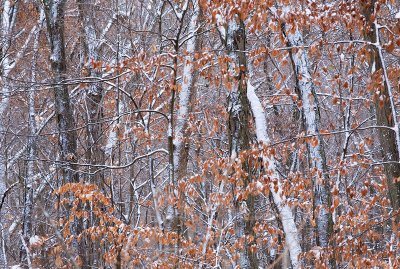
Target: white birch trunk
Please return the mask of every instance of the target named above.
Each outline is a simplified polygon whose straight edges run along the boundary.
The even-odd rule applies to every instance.
[[[271,179],[277,181],[277,189],[272,181],[269,186],[273,197],[274,202],[278,209],[282,223],[285,236],[285,240],[290,256],[292,267],[294,269],[300,268],[300,263],[298,257],[301,252],[302,252],[299,240],[299,234],[294,220],[294,216],[289,206],[285,203],[282,191],[280,176],[276,169],[274,158],[263,154],[263,159],[264,167],[266,167],[266,174],[271,175]],[[256,94],[253,86],[248,81],[247,92],[247,96],[249,100],[255,121],[257,139],[261,146],[265,146],[270,144],[269,137],[267,131],[267,125],[265,117],[265,113],[261,103]]]
[[[293,33],[290,28],[286,25],[287,40],[291,46],[299,47],[298,51],[292,51],[291,58],[295,69],[295,73],[302,103],[303,118],[306,132],[314,139],[314,143],[309,143],[309,149],[311,161],[311,170],[316,169],[317,174],[314,178],[315,194],[315,206],[320,208],[317,215],[317,240],[320,246],[327,247],[329,242],[329,234],[331,218],[328,212],[330,205],[330,195],[328,186],[329,176],[326,165],[325,155],[321,139],[319,133],[319,122],[318,105],[315,92],[315,87],[309,69],[309,64],[307,52],[300,48],[304,45],[302,36],[298,28]]]
[[[178,175],[178,171],[180,166],[180,162],[184,145],[183,144],[185,137],[185,129],[187,125],[188,117],[188,113],[190,112],[189,103],[194,90],[193,90],[195,77],[194,62],[194,54],[198,45],[198,38],[196,35],[198,25],[199,13],[200,13],[198,1],[194,0],[193,2],[194,8],[193,14],[190,21],[189,26],[189,32],[190,38],[187,42],[186,50],[187,56],[184,65],[183,75],[182,86],[181,90],[179,94],[179,108],[177,114],[176,124],[175,129],[173,143],[175,147],[174,152],[174,165],[176,170],[175,175],[176,177]]]
[[[187,134],[186,130],[190,111],[190,102],[194,92],[194,86],[196,71],[194,68],[194,56],[195,52],[198,48],[199,41],[196,35],[198,28],[198,24],[200,13],[200,7],[198,1],[194,0],[193,3],[193,13],[190,19],[188,30],[189,38],[186,44],[186,55],[184,63],[181,91],[179,93],[179,106],[176,117],[176,125],[172,126],[173,118],[170,118],[168,129],[168,137],[172,136],[173,151],[172,164],[173,173],[171,173],[171,181],[173,182],[174,194],[178,199],[180,203],[184,203],[185,196],[183,192],[178,192],[177,187],[177,183],[184,175],[186,171],[187,156],[185,155],[187,149],[184,143],[187,138]],[[178,211],[178,206],[168,205],[165,219],[168,230],[179,230],[183,233],[183,212]],[[182,8],[186,13],[188,8],[186,3]]]

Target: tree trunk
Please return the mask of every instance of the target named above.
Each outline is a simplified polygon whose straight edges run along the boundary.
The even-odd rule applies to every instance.
[[[29,240],[32,235],[32,213],[34,204],[34,191],[33,187],[35,171],[35,159],[37,158],[36,139],[37,131],[36,122],[35,101],[35,87],[32,87],[28,93],[28,119],[29,135],[27,145],[27,152],[28,156],[27,165],[27,169],[25,181],[25,198],[23,222],[23,239],[29,247]],[[39,37],[44,17],[44,11],[41,9],[40,17],[38,23],[35,33],[35,37],[33,47],[33,55],[31,71],[31,80],[32,84],[36,83],[37,67],[39,44]],[[28,268],[27,259],[28,253],[22,243],[21,248],[21,262],[25,268]]]
[[[102,150],[103,143],[102,132],[102,126],[101,121],[103,117],[103,113],[101,104],[103,96],[103,88],[100,82],[90,84],[86,90],[85,102],[87,109],[87,144],[88,148],[87,153],[87,159],[90,164],[104,164],[105,157],[104,150]],[[99,50],[99,42],[96,34],[96,30],[94,24],[94,9],[95,3],[89,0],[77,0],[78,5],[82,31],[82,40],[86,66],[87,74],[91,77],[101,77],[101,71],[93,69],[92,62],[100,61]],[[103,173],[99,172],[94,176],[92,177],[91,181],[96,184],[102,189],[104,177]],[[90,169],[90,172],[96,172],[96,169]]]
[[[375,97],[376,121],[378,126],[386,126],[391,128],[378,128],[379,139],[381,147],[381,151],[383,156],[384,170],[387,180],[389,198],[394,211],[400,209],[400,182],[396,179],[400,177],[399,148],[400,144],[399,129],[392,92],[391,84],[388,78],[385,63],[383,57],[379,34],[379,31],[376,19],[374,15],[375,11],[376,0],[369,0],[361,3],[364,17],[365,15],[367,27],[364,32],[364,36],[366,40],[372,43],[369,47],[371,51],[370,61],[369,63],[371,74],[375,79],[382,79],[384,85],[379,89],[378,93]],[[400,220],[399,215],[396,220]]]
[[[271,157],[263,155],[263,162],[266,169],[265,174],[271,175],[272,181],[277,181],[277,189],[273,182],[270,183],[270,190],[275,204],[279,213],[286,240],[286,245],[289,252],[291,265],[293,269],[300,268],[300,263],[298,257],[302,250],[300,244],[298,231],[295,223],[293,214],[289,206],[285,202],[282,197],[281,179],[275,165],[275,160]],[[254,87],[248,82],[247,95],[250,102],[252,111],[254,116],[257,139],[261,146],[270,144],[270,142],[267,131],[267,124],[265,118],[265,113],[260,101],[256,95]]]
[[[233,79],[232,88],[229,94],[229,105],[228,103],[229,119],[228,125],[229,131],[229,147],[230,157],[234,162],[241,152],[250,149],[250,140],[249,121],[251,117],[250,112],[250,105],[247,96],[247,80],[246,76],[247,70],[247,61],[245,53],[246,45],[246,35],[244,22],[235,15],[229,22],[225,42],[228,53],[232,58],[237,68],[239,68],[239,72]],[[235,227],[237,239],[244,238],[244,249],[240,250],[240,268],[258,268],[258,260],[256,256],[256,252],[252,250],[252,245],[255,244],[255,234],[253,228],[255,224],[255,196],[250,193],[245,200],[241,201],[235,200],[235,207],[237,215],[236,227]],[[244,160],[243,169],[248,173],[243,180],[243,191],[252,181],[249,164]],[[248,237],[252,237],[254,241],[246,242]],[[229,70],[233,71],[232,65]]]
[[[302,103],[302,114],[305,130],[307,135],[312,136],[308,143],[308,147],[310,159],[310,167],[313,173],[314,191],[314,206],[316,210],[317,231],[317,245],[328,248],[330,235],[332,234],[333,228],[332,214],[329,211],[331,204],[330,181],[323,142],[319,132],[320,120],[319,107],[314,84],[309,69],[309,62],[306,50],[302,49],[290,50],[290,57],[294,70],[296,81],[296,85],[300,99]],[[294,32],[286,23],[283,28],[289,46],[297,47],[301,48],[304,44],[302,35],[297,28]]]
[[[76,171],[77,151],[77,146],[75,124],[67,85],[64,83],[67,76],[67,69],[65,52],[64,31],[64,16],[66,0],[50,0],[44,2],[44,7],[51,55],[50,58],[53,75],[54,91],[54,101],[55,115],[57,120],[59,136],[59,140],[61,169],[63,178],[63,183],[79,183],[79,177]],[[81,227],[76,218],[70,228],[72,236],[80,235]],[[74,240],[72,245],[76,255],[81,255],[85,250],[79,249],[77,240]],[[70,202],[74,199],[72,195]]]
[[[3,117],[9,105],[10,100],[9,95],[10,87],[9,89],[7,78],[15,65],[9,55],[8,51],[12,45],[12,43],[18,4],[8,0],[4,0],[1,9],[2,13],[1,14],[0,41],[1,46],[0,55],[0,80],[2,93],[2,97],[0,103],[0,116]],[[0,199],[4,199],[6,194],[7,186],[7,155],[2,152],[0,162]],[[4,214],[0,210],[0,222],[2,230],[2,248],[0,252],[0,267],[7,267],[6,251],[5,247],[8,243],[8,235],[7,228],[4,227]],[[4,128],[4,124],[3,119],[0,119],[0,131],[3,132]]]
[[[188,32],[191,36],[186,45],[186,51],[187,55],[184,63],[183,72],[183,78],[179,95],[179,108],[177,112],[173,141],[174,149],[174,176],[177,183],[186,176],[189,153],[189,146],[188,142],[190,133],[187,129],[188,126],[189,114],[192,110],[192,106],[191,102],[195,94],[195,90],[194,86],[198,73],[195,69],[194,64],[195,60],[194,59],[195,52],[199,50],[200,40],[196,35],[198,28],[201,10],[198,1],[194,0],[193,3],[193,13],[190,20]],[[179,213],[179,219],[177,222],[181,231],[185,231],[184,222],[185,218],[184,213],[185,199],[185,192],[181,191],[179,194],[179,203],[178,207]]]
[[[105,153],[102,148],[103,144],[103,131],[102,124],[103,112],[102,108],[103,88],[100,82],[89,83],[86,89],[85,102],[87,110],[87,149],[86,156],[89,164],[98,165],[104,164],[105,160]],[[99,41],[97,37],[94,21],[95,11],[93,8],[96,4],[90,0],[77,0],[78,7],[81,26],[81,38],[84,55],[84,69],[88,71],[85,75],[101,78],[101,71],[94,69],[92,64],[100,60],[99,51]],[[81,240],[82,248],[87,250],[87,259],[84,261],[83,268],[90,268],[98,258],[96,252],[92,250],[96,248],[95,243],[89,237],[85,237]],[[89,176],[89,181],[99,186],[100,190],[104,190],[104,172],[98,172],[96,168],[90,167],[89,172],[93,174]]]
[[[69,96],[68,87],[65,83],[67,69],[65,53],[64,30],[64,14],[65,0],[52,0],[45,3],[45,12],[51,52],[50,60],[53,74],[55,109],[55,111],[59,134],[60,156],[63,168],[64,182],[70,183],[75,182],[79,182],[79,180],[75,165],[71,164],[71,162],[76,162],[76,155],[77,149],[75,124]]]

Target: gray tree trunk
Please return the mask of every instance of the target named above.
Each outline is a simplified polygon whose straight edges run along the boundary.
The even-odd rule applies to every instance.
[[[6,80],[14,66],[16,59],[11,59],[8,51],[11,47],[12,43],[16,17],[18,8],[18,3],[13,3],[13,1],[8,0],[4,0],[0,7],[1,12],[0,39],[0,73],[1,77],[0,79],[2,95],[0,103],[0,116],[3,117],[9,105],[9,93],[10,89]],[[1,238],[0,264],[0,268],[6,268],[7,266],[6,247],[8,243],[8,232],[5,224],[3,211],[0,207],[0,223],[2,240]],[[5,199],[7,188],[7,155],[2,152],[0,158],[0,200]],[[3,131],[4,127],[4,123],[2,119],[0,119],[0,131]]]
[[[229,134],[229,147],[230,157],[234,162],[241,152],[250,149],[250,121],[251,117],[250,110],[250,104],[247,95],[247,60],[245,52],[246,46],[246,35],[244,22],[235,15],[229,22],[225,38],[225,44],[229,55],[234,61],[235,65],[239,68],[239,72],[234,74],[231,92],[230,91],[228,108],[229,116],[228,128]],[[255,224],[255,197],[249,193],[247,198],[242,201],[235,200],[235,205],[237,216],[236,226],[235,229],[237,238],[245,238],[252,237],[255,240],[255,234],[253,228]],[[246,238],[244,242],[244,247],[240,252],[240,257],[239,262],[240,268],[258,268],[259,261],[256,256],[256,252],[251,248],[256,241],[248,243]],[[243,191],[250,184],[252,180],[250,168],[248,163],[245,160],[242,165],[247,174],[243,180]],[[233,71],[231,66],[229,71]]]
[[[28,157],[27,164],[27,169],[25,181],[25,200],[23,218],[23,239],[28,246],[31,236],[33,236],[32,229],[32,217],[34,202],[34,190],[33,186],[35,173],[35,160],[37,157],[36,138],[37,134],[36,115],[35,108],[35,98],[36,92],[35,85],[28,91],[28,119],[29,135],[27,145],[27,153]],[[41,11],[33,46],[33,55],[31,71],[31,81],[33,85],[36,82],[38,54],[39,46],[39,38],[43,20],[44,18],[43,8]],[[27,256],[28,254],[23,244],[21,246],[21,255],[20,259],[23,267],[28,269]]]
[[[366,19],[367,26],[364,32],[364,36],[366,40],[372,43],[370,46],[371,52],[370,62],[369,63],[371,74],[376,79],[382,78],[384,86],[379,89],[379,94],[375,97],[376,121],[378,126],[386,126],[394,129],[384,128],[377,128],[379,136],[384,165],[384,170],[387,180],[389,198],[394,211],[400,209],[400,182],[396,179],[400,177],[399,148],[399,129],[390,82],[387,77],[386,68],[382,53],[382,48],[380,43],[379,30],[376,21],[371,21],[375,11],[376,0],[371,0],[360,3],[363,13]],[[395,218],[399,221],[400,217]]]
[[[87,131],[88,135],[87,140],[87,144],[88,148],[87,153],[87,159],[90,164],[104,164],[105,158],[105,154],[102,148],[103,144],[102,127],[101,121],[103,117],[103,113],[101,104],[104,90],[101,83],[90,83],[86,91],[85,102],[87,110]],[[94,11],[95,3],[90,0],[77,0],[78,5],[82,31],[82,39],[84,54],[84,58],[86,65],[87,75],[91,77],[101,77],[101,71],[93,69],[91,65],[91,61],[100,61],[99,48],[99,43],[94,23]],[[102,188],[104,177],[103,173],[100,172],[91,178],[91,181]],[[95,169],[89,169],[92,173],[96,171]]]
[[[290,26],[286,24],[284,26],[284,33],[286,36],[289,47],[297,47],[301,49],[290,50],[290,57],[295,75],[296,86],[302,106],[301,108],[304,127],[307,135],[312,136],[312,139],[307,143],[310,160],[310,167],[313,174],[314,192],[314,198],[313,198],[315,217],[317,223],[316,236],[317,245],[323,247],[328,247],[330,237],[333,231],[333,222],[332,215],[329,211],[332,204],[330,191],[331,187],[328,168],[326,162],[326,158],[323,140],[319,132],[320,124],[320,119],[319,106],[314,83],[309,68],[309,61],[307,51],[301,48],[304,44],[302,33],[296,28],[294,32],[290,27],[298,27],[294,25]],[[330,259],[330,263],[332,267],[336,267],[334,259]],[[287,12],[287,6],[283,9]],[[290,12],[285,15],[291,16]]]
[[[58,127],[59,137],[60,157],[62,176],[62,183],[79,183],[79,178],[75,164],[77,160],[77,146],[75,124],[69,95],[68,86],[64,83],[67,76],[67,68],[65,52],[64,29],[64,17],[66,0],[49,0],[44,2],[44,6],[47,29],[51,55],[50,58],[53,76],[54,90],[54,108]],[[78,224],[78,220],[76,218],[70,228],[72,236],[80,234],[82,226]],[[77,240],[73,240],[73,250],[77,256],[83,256],[84,250],[78,246]],[[72,203],[73,196],[69,197]],[[68,210],[65,214],[69,214]],[[86,257],[80,257],[84,259]]]

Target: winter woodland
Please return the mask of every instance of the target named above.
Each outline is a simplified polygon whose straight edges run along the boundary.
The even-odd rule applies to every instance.
[[[293,269],[306,268],[400,268],[400,0],[0,0],[0,268],[249,268]]]

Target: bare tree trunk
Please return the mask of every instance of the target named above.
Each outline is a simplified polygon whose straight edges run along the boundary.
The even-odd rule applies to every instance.
[[[76,155],[77,149],[75,124],[69,96],[68,87],[65,83],[67,69],[65,53],[64,30],[64,18],[65,0],[52,0],[45,3],[45,13],[51,52],[51,66],[53,73],[55,105],[55,111],[58,125],[61,160],[63,163],[63,174],[65,182],[79,182],[78,174],[76,171],[75,166],[70,162],[75,162],[77,157]]]
[[[375,76],[383,81],[383,86],[379,89],[378,93],[375,97],[376,121],[378,126],[386,126],[391,128],[378,128],[378,131],[384,165],[384,172],[387,179],[389,199],[394,210],[400,209],[400,181],[396,180],[400,177],[399,149],[400,145],[399,128],[390,81],[389,81],[381,46],[379,32],[379,27],[375,13],[376,0],[369,0],[361,3],[367,26],[364,32],[365,39],[370,42],[371,55],[369,64],[372,77]],[[398,222],[400,217],[397,217]]]
[[[265,173],[270,174],[272,179],[277,181],[277,189],[272,181],[270,184],[270,189],[274,203],[276,206],[279,213],[286,241],[286,245],[290,256],[290,261],[293,269],[300,268],[299,256],[302,251],[299,240],[299,234],[295,223],[293,214],[289,206],[285,202],[282,197],[283,196],[282,191],[280,175],[276,169],[274,158],[264,155],[263,158],[264,166],[266,169]],[[265,118],[264,110],[256,94],[253,86],[248,82],[247,95],[250,102],[252,111],[254,116],[257,139],[261,146],[268,145],[270,142],[267,132],[267,124]]]
[[[64,16],[66,0],[49,0],[44,2],[44,7],[51,55],[50,58],[53,75],[54,91],[54,104],[56,117],[58,126],[60,154],[60,160],[62,163],[62,174],[64,183],[79,183],[79,176],[76,170],[76,165],[72,164],[77,162],[77,146],[75,124],[67,85],[64,83],[67,76],[67,69],[65,52],[64,29]],[[75,236],[79,234],[82,227],[78,223],[76,218],[70,228],[71,234]],[[80,255],[83,250],[79,248],[77,240],[74,240],[72,245],[76,255]]]
[[[13,37],[13,33],[17,12],[17,3],[8,0],[4,0],[1,7],[2,13],[1,12],[0,45],[1,48],[0,53],[0,80],[2,93],[2,97],[0,103],[0,116],[3,117],[9,105],[9,94],[10,89],[6,80],[6,79],[15,65],[9,55],[9,49],[11,48]],[[4,199],[6,194],[7,186],[7,158],[6,154],[1,153],[0,166],[0,199]],[[0,219],[2,231],[2,249],[0,252],[0,267],[7,267],[7,261],[5,248],[8,243],[8,234],[4,221],[3,213],[0,210]],[[4,124],[2,119],[0,119],[0,131],[4,130]]]
[[[95,165],[104,164],[105,160],[105,154],[102,148],[103,144],[103,139],[102,132],[103,130],[101,121],[103,117],[102,102],[104,90],[100,82],[95,82],[88,85],[86,90],[85,101],[87,112],[87,150],[86,155],[88,163]],[[94,11],[95,3],[90,0],[77,0],[81,25],[81,39],[83,47],[85,64],[84,69],[87,71],[85,75],[92,77],[101,77],[101,70],[95,70],[92,64],[100,60],[99,51],[99,42],[97,36],[94,22],[95,10]],[[97,247],[90,237],[86,237],[81,240],[81,248],[86,250],[88,259],[84,260],[83,268],[90,268],[98,258],[95,249]],[[95,168],[90,167],[89,172],[96,174],[90,176],[90,182],[98,185],[102,191],[104,188],[104,172],[97,172]],[[86,227],[92,224],[86,223]]]
[[[9,103],[8,91],[10,90],[5,79],[9,74],[12,69],[12,65],[8,50],[10,49],[12,37],[12,33],[15,25],[15,19],[17,10],[17,6],[11,4],[11,1],[5,0],[2,7],[1,26],[1,38],[0,67],[2,94],[2,98],[0,104],[0,115],[4,115]],[[0,161],[0,195],[2,195],[6,189],[6,182],[4,181],[5,171],[6,169],[4,161]],[[0,128],[3,129],[3,122],[1,122]]]
[[[36,141],[37,129],[36,122],[35,101],[36,90],[34,85],[28,92],[28,123],[29,135],[27,145],[27,152],[28,156],[27,165],[27,169],[25,181],[25,198],[23,222],[23,231],[22,240],[28,244],[32,235],[32,216],[34,197],[34,191],[33,187],[35,172],[35,160],[37,157]],[[43,20],[44,18],[44,12],[41,8],[40,17],[38,22],[38,26],[36,29],[33,47],[33,55],[31,71],[31,81],[33,85],[36,81],[38,53],[39,47],[39,38]],[[22,243],[21,248],[21,262],[25,268],[28,268],[27,259],[28,252]]]
[[[333,226],[332,215],[329,211],[332,203],[331,199],[329,171],[328,171],[323,141],[319,133],[320,123],[319,107],[314,84],[309,69],[309,59],[306,51],[301,49],[294,51],[290,51],[290,57],[293,67],[296,80],[296,85],[300,99],[302,103],[302,113],[305,130],[307,134],[312,136],[311,142],[308,142],[308,147],[310,159],[310,167],[314,176],[314,206],[317,212],[315,217],[317,221],[317,244],[322,247],[329,247],[329,239],[333,230]],[[289,46],[300,47],[304,46],[302,34],[297,28],[294,32],[288,25],[284,25],[284,30]]]
[[[188,31],[190,35],[186,45],[186,51],[187,55],[184,63],[182,87],[179,93],[179,108],[177,112],[173,141],[174,149],[173,159],[174,157],[174,176],[177,183],[184,178],[187,172],[187,168],[189,153],[189,146],[188,141],[189,137],[188,124],[189,114],[192,110],[192,106],[191,102],[195,94],[195,90],[194,86],[198,73],[195,69],[194,64],[194,53],[199,50],[200,39],[196,35],[198,29],[201,10],[198,1],[194,0],[193,3],[193,13],[190,20]],[[185,198],[185,192],[181,191],[179,194],[179,202],[178,206],[179,214],[178,218],[180,218],[173,222],[178,224],[182,236],[185,236],[185,227],[184,222],[185,218],[184,214]]]
[[[239,72],[233,79],[232,88],[229,94],[229,102],[228,106],[229,114],[229,120],[228,124],[229,132],[229,147],[230,156],[233,161],[239,156],[240,152],[250,149],[250,140],[249,121],[251,118],[249,101],[247,97],[247,61],[245,53],[246,45],[246,36],[244,23],[236,14],[230,19],[226,33],[222,32],[221,35],[224,40],[228,54],[232,57],[237,68],[239,68]],[[255,224],[255,196],[250,193],[245,200],[241,201],[236,200],[235,205],[237,216],[236,226],[235,229],[237,238],[247,238],[251,237],[255,239],[255,234],[253,228]],[[240,252],[240,268],[258,268],[259,261],[256,256],[256,251],[252,251],[252,246],[256,241],[250,242],[244,241],[244,247]],[[243,169],[249,174],[243,180],[243,189],[246,189],[252,180],[248,162],[244,160]],[[232,66],[229,69],[234,72]]]
[[[101,104],[103,96],[103,88],[101,83],[91,83],[88,87],[86,94],[85,102],[87,110],[87,116],[88,120],[87,125],[88,138],[87,139],[88,146],[87,157],[90,164],[104,164],[105,157],[104,150],[102,150],[103,143],[102,134],[102,126],[101,121],[103,117],[103,113]],[[94,9],[95,3],[89,0],[78,0],[78,5],[82,31],[82,39],[86,65],[87,74],[91,77],[101,77],[101,72],[94,69],[91,63],[100,60],[99,51],[99,42],[96,34],[96,30],[94,24],[94,17],[95,13]],[[99,172],[94,178],[94,183],[98,184],[101,189],[104,178],[103,173]],[[92,173],[96,171],[91,168]]]
[[[199,50],[200,38],[195,35],[198,30],[199,21],[201,12],[198,1],[194,0],[193,2],[194,8],[193,13],[189,25],[189,40],[187,41],[186,50],[187,55],[184,66],[183,75],[182,88],[179,94],[179,110],[178,108],[174,137],[174,155],[175,175],[177,176],[178,180],[184,177],[186,173],[188,157],[188,138],[189,134],[187,130],[188,118],[192,108],[190,104],[195,93],[194,86],[198,72],[195,70],[194,63],[194,53]]]

